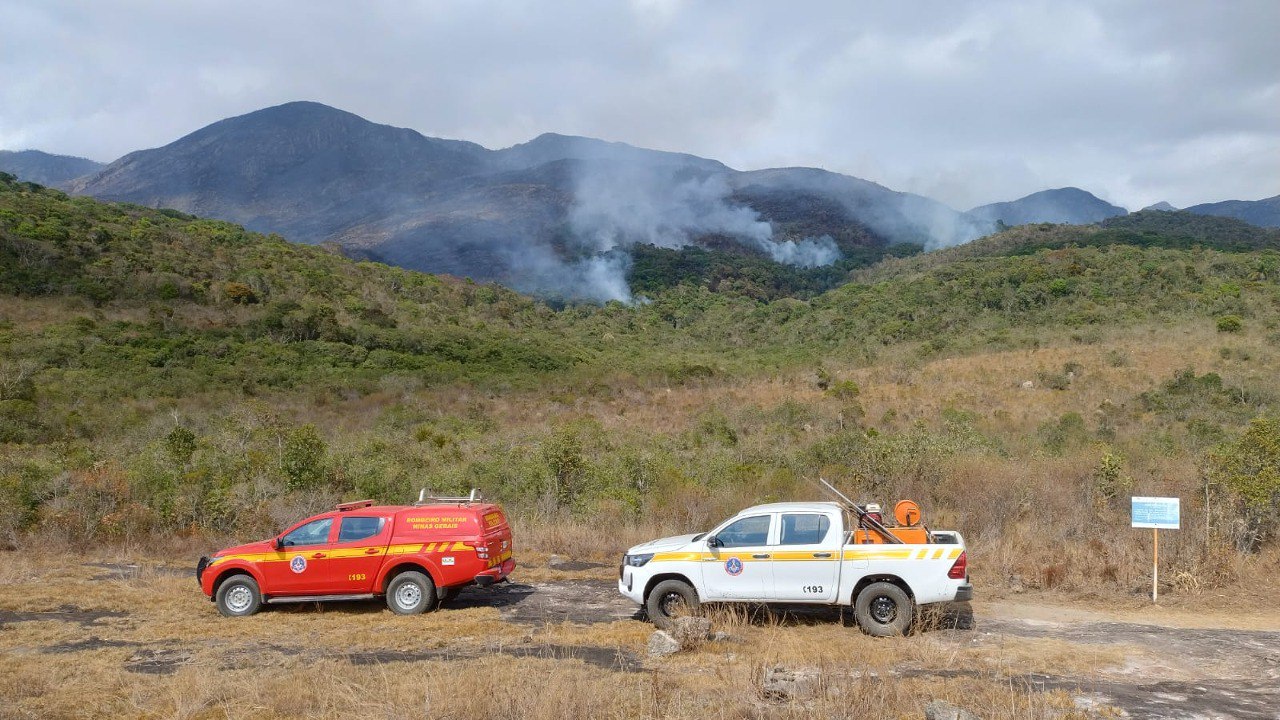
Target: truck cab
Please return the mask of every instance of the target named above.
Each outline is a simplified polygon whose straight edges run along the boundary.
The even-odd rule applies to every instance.
[[[860,628],[872,635],[905,634],[919,605],[971,599],[963,539],[953,531],[929,531],[919,525],[886,528],[889,537],[869,530],[841,504],[833,502],[769,503],[748,508],[706,532],[657,540],[630,548],[623,558],[618,584],[621,594],[644,606],[655,624],[666,625],[677,613],[694,611],[704,602],[800,603],[853,606]]]
[[[375,506],[371,500],[340,504],[334,510],[298,521],[273,538],[225,549],[199,560],[196,574],[202,590],[225,616],[241,616],[255,613],[263,603],[369,599],[384,595],[390,609],[399,614],[416,614],[433,608],[468,585],[488,586],[505,579],[514,568],[512,531],[499,505],[482,502],[474,491],[468,498],[437,499],[407,506]]]

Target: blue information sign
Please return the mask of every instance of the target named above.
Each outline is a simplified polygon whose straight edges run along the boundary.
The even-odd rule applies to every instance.
[[[1131,518],[1131,526],[1137,528],[1180,529],[1180,498],[1172,497],[1132,497]]]

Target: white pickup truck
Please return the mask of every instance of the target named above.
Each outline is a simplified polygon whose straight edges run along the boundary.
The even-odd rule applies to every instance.
[[[972,599],[964,541],[956,531],[929,531],[921,527],[893,529],[877,534],[859,527],[859,520],[835,501],[758,505],[744,510],[707,533],[666,538],[635,546],[624,555],[618,583],[621,594],[644,606],[650,619],[661,628],[680,614],[696,613],[703,602],[799,603],[854,606],[857,623],[864,632],[876,636],[902,635],[909,630],[918,605]]]

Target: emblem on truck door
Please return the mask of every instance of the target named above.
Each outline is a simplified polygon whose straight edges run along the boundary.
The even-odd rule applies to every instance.
[[[305,571],[307,566],[307,562],[304,556],[300,555],[296,555],[290,562],[290,569],[295,573],[301,573]]]
[[[743,572],[744,566],[741,560],[736,557],[730,557],[725,563],[724,567],[727,574],[731,576],[738,576]]]

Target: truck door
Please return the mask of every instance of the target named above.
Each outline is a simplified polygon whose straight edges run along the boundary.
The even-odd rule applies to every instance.
[[[704,589],[708,599],[769,599],[772,582],[771,548],[768,544],[776,515],[764,514],[736,519],[715,533],[719,546],[709,548],[711,557],[702,561]]]
[[[262,590],[266,595],[306,595],[324,593],[329,579],[329,544],[335,522],[332,516],[310,520],[292,529],[281,537],[281,550],[276,553],[276,559],[261,565],[266,585]]]
[[[363,515],[344,515],[339,518],[340,522],[337,540],[329,549],[329,572],[332,594],[361,594],[370,593],[385,556],[391,530],[391,520],[385,517]]]
[[[778,541],[771,549],[773,569],[772,598],[777,601],[794,602],[829,603],[836,600],[838,588],[841,548],[840,530],[833,527],[831,515],[821,513],[798,513],[781,513]]]

